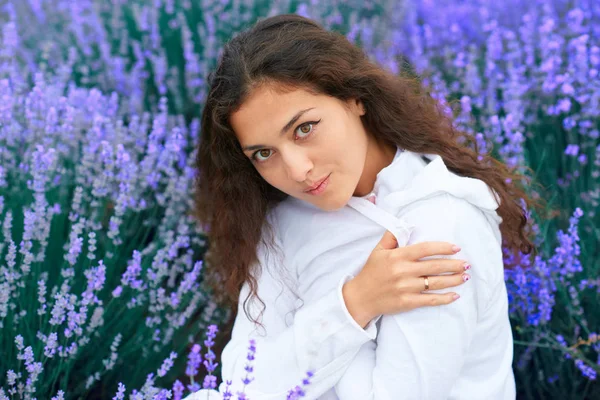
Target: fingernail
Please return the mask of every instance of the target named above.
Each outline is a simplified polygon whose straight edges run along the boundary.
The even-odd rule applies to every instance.
[[[462,249],[459,246],[455,245],[452,246],[452,251],[455,252],[455,253],[460,251]]]
[[[464,270],[469,270],[471,267],[471,265],[467,262],[466,262],[463,264]]]
[[[462,278],[464,282],[465,282],[471,279],[470,275],[469,275],[465,273],[465,274],[462,275]]]
[[[460,298],[460,295],[456,294],[454,294],[453,299],[454,300],[456,300]]]

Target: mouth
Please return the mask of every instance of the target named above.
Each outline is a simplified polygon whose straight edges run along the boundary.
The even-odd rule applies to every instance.
[[[313,195],[319,194],[323,192],[327,186],[329,182],[329,178],[331,174],[330,174],[316,182],[316,183],[304,192]]]

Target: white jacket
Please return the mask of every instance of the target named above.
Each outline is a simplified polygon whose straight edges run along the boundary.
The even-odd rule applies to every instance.
[[[337,400],[446,399],[514,399],[516,395],[512,369],[513,347],[503,269],[497,201],[485,183],[479,180],[458,176],[449,172],[440,156],[398,151],[393,161],[377,175],[374,189],[376,202],[353,196],[346,207],[334,212],[325,212],[305,202],[289,197],[268,216],[275,228],[276,244],[283,251],[275,253],[260,245],[258,251],[262,272],[258,278],[258,295],[266,306],[261,321],[265,329],[256,326],[244,315],[243,304],[250,287],[243,285],[231,340],[225,347],[221,357],[223,380],[233,380],[232,394],[242,390],[249,338],[256,340],[253,382],[244,389],[251,400],[285,399],[289,389],[301,384],[309,369],[315,373],[303,399]],[[447,306],[421,308],[408,312],[377,317],[363,330],[348,313],[342,295],[342,285],[359,272],[386,229],[396,236],[400,246],[427,241],[447,241],[458,245],[463,249],[454,257],[470,261],[472,280],[452,290],[460,294],[461,298]],[[248,303],[252,316],[257,317],[262,308],[258,301]]]

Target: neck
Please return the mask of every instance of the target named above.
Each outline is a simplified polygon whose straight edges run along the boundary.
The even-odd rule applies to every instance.
[[[396,153],[396,145],[380,143],[369,137],[369,140],[367,148],[367,154],[364,167],[363,172],[354,193],[354,196],[364,196],[373,191],[374,186],[378,173],[384,168],[390,165],[393,160]]]

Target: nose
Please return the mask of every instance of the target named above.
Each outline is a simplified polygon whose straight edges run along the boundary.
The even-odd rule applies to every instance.
[[[296,147],[295,149],[286,152],[282,154],[284,166],[285,166],[286,172],[288,178],[298,182],[302,182],[306,181],[307,176],[313,167],[312,162],[306,153]]]

